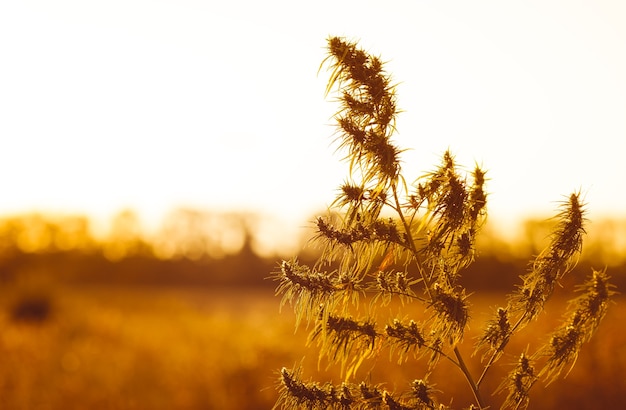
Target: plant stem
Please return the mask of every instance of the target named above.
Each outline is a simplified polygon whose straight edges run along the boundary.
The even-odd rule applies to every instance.
[[[425,286],[428,296],[432,301],[432,296],[430,288],[430,283],[424,273],[418,258],[418,253],[410,231],[410,227],[405,218],[401,208],[395,184],[393,184],[392,189],[394,197],[396,211],[398,214],[403,225],[409,241],[409,246],[412,253],[420,274]],[[466,365],[460,352],[457,347],[454,347],[454,353],[457,359],[456,363],[452,358],[449,359],[459,367],[468,383],[469,384],[479,409],[485,408],[478,388],[478,384],[474,382],[473,378]]]
[[[459,367],[463,373],[472,391],[477,404],[480,410],[485,408],[479,391],[478,384],[474,382],[473,378],[463,359],[458,347],[454,347],[454,352],[458,362]]]
[[[432,301],[432,296],[430,287],[430,283],[428,279],[424,273],[423,269],[420,263],[419,264],[418,252],[413,239],[411,232],[410,226],[407,222],[401,207],[400,202],[398,197],[397,188],[395,184],[393,184],[392,189],[393,194],[395,203],[395,211],[397,212],[402,223],[407,237],[409,247],[415,261],[417,268],[425,287],[428,296]]]
[[[488,371],[491,367],[500,353],[502,353],[509,341],[511,336],[514,334],[525,318],[527,314],[523,314],[518,320],[515,324],[510,330],[500,345],[493,353],[490,358],[488,362],[485,366],[481,375],[476,384],[478,388],[480,385],[484,379]]]

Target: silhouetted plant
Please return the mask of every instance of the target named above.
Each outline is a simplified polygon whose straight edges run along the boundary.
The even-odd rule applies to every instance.
[[[437,393],[429,379],[432,371],[442,359],[451,362],[466,379],[475,400],[465,406],[482,409],[490,407],[481,390],[482,384],[495,362],[501,358],[511,338],[540,314],[557,284],[574,266],[581,251],[586,213],[578,193],[573,193],[562,203],[550,244],[536,258],[508,298],[507,306],[497,307],[475,344],[475,352],[483,364],[481,374],[471,374],[459,349],[470,320],[470,296],[459,280],[464,270],[474,261],[476,237],[486,219],[485,171],[477,165],[469,174],[462,171],[449,151],[444,152],[441,164],[409,185],[401,174],[400,149],[391,140],[398,111],[395,89],[381,59],[364,52],[354,43],[338,37],[328,39],[328,56],[322,63],[331,69],[326,94],[338,87],[337,143],[349,165],[349,175],[331,206],[331,215],[317,219],[315,241],[323,246],[322,254],[314,266],[301,265],[297,260],[283,261],[273,276],[279,283],[276,294],[282,295],[281,306],[289,302],[295,309],[297,326],[303,322],[312,327],[309,340],[319,346],[321,358],[340,365],[346,381],[339,385],[303,381],[300,367],[280,370],[280,393],[275,408],[338,409],[422,409],[449,408],[437,400]],[[525,408],[529,401],[529,390],[539,379],[549,383],[573,366],[582,345],[592,336],[606,312],[613,289],[605,272],[594,270],[589,279],[577,288],[580,296],[570,302],[571,313],[562,327],[556,329],[548,343],[533,354],[520,353],[518,362],[496,391],[506,394],[501,408]],[[385,347],[403,363],[410,360],[425,361],[422,376],[407,384],[407,391],[400,394],[389,392],[381,385],[372,385],[367,381],[353,382],[363,361],[380,355]],[[376,309],[389,304],[393,298],[398,298],[408,315],[419,307],[425,314],[423,320],[393,318],[387,323],[377,322]]]

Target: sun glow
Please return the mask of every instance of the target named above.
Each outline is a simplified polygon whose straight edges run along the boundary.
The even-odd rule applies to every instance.
[[[624,215],[626,191],[614,189],[626,171],[623,155],[626,151],[626,73],[624,7],[618,4],[570,5],[555,1],[517,5],[465,5],[374,4],[347,21],[351,1],[332,5],[333,14],[322,4],[306,11],[308,18],[301,19],[301,10],[287,2],[235,2],[218,6],[196,1],[179,2],[115,1],[99,6],[66,0],[59,2],[32,1],[0,5],[0,36],[8,40],[0,44],[6,63],[0,69],[0,107],[4,115],[0,123],[3,151],[0,212],[54,211],[86,213],[97,219],[108,219],[124,208],[134,209],[154,227],[174,208],[189,207],[258,211],[283,219],[283,224],[302,223],[331,202],[345,172],[332,143],[333,102],[323,100],[326,72],[316,73],[324,54],[324,39],[333,33],[361,39],[362,45],[385,58],[398,86],[399,103],[404,112],[398,120],[398,144],[409,149],[402,157],[407,176],[429,171],[448,147],[462,164],[480,163],[488,171],[489,213],[502,220],[550,213],[563,194],[582,188],[592,215]],[[380,20],[380,7],[393,15]]]

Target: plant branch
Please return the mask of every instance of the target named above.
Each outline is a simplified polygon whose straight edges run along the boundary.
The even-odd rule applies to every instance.
[[[424,275],[423,270],[419,262],[418,253],[414,243],[410,228],[402,211],[397,192],[396,186],[392,185],[392,190],[396,207],[396,210],[404,227],[409,245],[420,274],[425,286],[428,295],[431,301],[433,300],[430,288],[431,287],[427,277]],[[460,368],[470,387],[475,399],[480,409],[485,408],[479,391],[478,384],[474,382],[473,378],[467,367],[461,354],[457,347],[454,347],[454,353],[458,361],[455,361],[447,355],[443,355]]]
[[[416,264],[418,271],[423,282],[428,296],[432,302],[431,284],[424,272],[423,268],[419,261],[419,255],[412,236],[410,226],[407,222],[401,207],[400,202],[398,196],[396,184],[392,184],[392,188],[395,204],[394,210],[397,212],[400,219],[403,225],[406,235],[406,239],[408,243],[409,249],[413,255],[413,258]]]
[[[479,387],[478,383],[475,383],[471,374],[465,363],[461,354],[457,347],[454,347],[454,352],[457,359],[459,367],[463,373],[471,389],[479,409],[484,409],[485,407],[482,399],[480,394]]]
[[[501,343],[491,356],[476,384],[479,388],[487,373],[495,361],[499,354],[501,354],[508,343],[511,337],[517,330],[525,319],[526,314],[523,314],[518,320],[508,333],[503,339]]]

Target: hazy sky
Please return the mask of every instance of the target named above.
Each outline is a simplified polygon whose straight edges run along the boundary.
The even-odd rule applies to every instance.
[[[207,0],[5,1],[0,6],[0,213],[29,211],[82,212],[105,218],[125,207],[134,208],[150,222],[178,205],[260,210],[286,218],[305,219],[332,201],[346,171],[332,145],[334,103],[323,98],[327,72],[318,70],[329,34],[358,39],[364,48],[383,57],[398,86],[399,117],[397,143],[411,149],[403,158],[407,181],[434,167],[448,146],[460,161],[471,169],[476,160],[488,170],[491,214],[495,219],[550,212],[562,197],[577,189],[583,190],[592,215],[608,212],[625,217],[626,211],[626,1],[312,1],[211,1]]]

